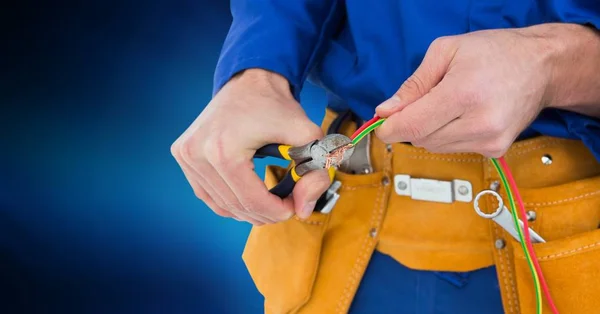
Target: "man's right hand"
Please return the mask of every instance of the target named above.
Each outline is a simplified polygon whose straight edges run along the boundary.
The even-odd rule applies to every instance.
[[[295,186],[292,196],[283,200],[270,193],[262,181],[254,171],[253,157],[256,150],[266,144],[276,143],[300,146],[323,136],[321,129],[308,118],[298,102],[292,96],[287,80],[278,74],[258,69],[251,69],[243,72],[230,80],[217,94],[205,109],[189,127],[172,145],[171,152],[181,167],[196,196],[205,202],[216,214],[259,225],[286,220],[292,217],[294,213],[301,218],[307,218],[312,213],[316,201],[328,187],[330,183],[326,170],[314,171],[303,176]]]

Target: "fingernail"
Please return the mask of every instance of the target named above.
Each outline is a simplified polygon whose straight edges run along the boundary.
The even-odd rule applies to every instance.
[[[394,108],[399,106],[400,104],[400,98],[396,95],[395,95],[390,98],[382,103],[378,106],[377,105],[377,109],[389,110],[394,109]]]
[[[312,213],[316,204],[316,201],[308,201],[303,207],[301,213],[301,218],[305,219],[309,217]]]

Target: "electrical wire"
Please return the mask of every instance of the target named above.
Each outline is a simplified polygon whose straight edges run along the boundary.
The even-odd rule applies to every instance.
[[[536,296],[536,309],[538,314],[542,313],[542,290],[551,309],[554,314],[558,314],[558,311],[553,301],[531,242],[528,224],[524,205],[513,176],[504,158],[501,157],[497,159],[492,158],[491,161],[499,175],[506,192],[511,210],[511,214],[519,236],[521,246],[523,250],[530,270],[532,274]],[[373,118],[365,123],[351,135],[352,145],[356,145],[361,140],[369,133],[382,124],[386,120],[375,115]],[[518,223],[519,219],[517,215],[517,207],[515,203],[515,197],[519,206],[519,210],[522,217],[523,227]]]
[[[513,200],[516,199],[520,213],[522,217],[524,233],[525,233],[525,242],[540,282],[547,302],[554,314],[559,314],[558,310],[555,305],[544,277],[532,244],[529,229],[527,217],[524,204],[517,187],[516,182],[512,174],[506,161],[502,156],[496,160],[492,160],[492,162],[499,163],[500,168],[504,173],[508,182],[508,187],[505,189],[515,196],[511,201],[512,196],[508,196],[510,200],[513,214],[513,220],[516,216],[516,207]]]
[[[534,281],[534,285],[536,298],[536,309],[538,314],[542,313],[540,285],[539,278],[538,274],[535,267],[530,253],[528,247],[526,247],[526,241],[531,240],[525,240],[521,226],[518,223],[518,219],[512,192],[512,188],[509,184],[505,174],[498,161],[492,158],[491,161],[497,171],[499,175],[503,185],[505,188],[511,209],[511,214],[518,233],[519,239],[520,244],[525,254],[526,260],[533,277]]]
[[[385,119],[383,119],[377,116],[374,116],[373,118],[365,123],[353,133],[351,137],[350,137],[352,141],[352,144],[355,145],[371,131],[378,126],[382,124]],[[380,123],[378,125],[372,128],[365,133],[362,132],[367,128],[371,126],[376,123]]]
[[[375,121],[371,124],[367,126],[352,140],[352,144],[355,145],[362,140],[365,136],[383,123],[385,119],[381,119],[376,121]]]

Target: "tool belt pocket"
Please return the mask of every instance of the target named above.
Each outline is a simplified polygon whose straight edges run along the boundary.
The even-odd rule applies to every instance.
[[[243,259],[250,274],[257,288],[265,299],[265,311],[271,313],[287,313],[294,312],[306,303],[310,297],[318,268],[323,237],[330,216],[316,212],[306,220],[301,220],[295,216],[287,221],[253,228],[247,241],[243,255]],[[276,166],[267,166],[265,176],[265,182],[268,188],[276,185],[285,175],[286,169]]]
[[[520,189],[527,210],[536,212],[537,218],[529,225],[545,239],[546,243],[534,243],[533,247],[554,302],[560,313],[598,313],[600,306],[600,244],[600,176],[598,176],[561,185],[536,189]],[[531,272],[519,242],[513,241],[511,246],[516,275],[517,292],[522,313],[535,313],[536,296]],[[549,306],[543,301],[544,312],[551,312]]]

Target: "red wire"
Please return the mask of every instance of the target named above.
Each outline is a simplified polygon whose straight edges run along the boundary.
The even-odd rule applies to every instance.
[[[502,157],[498,159],[504,171],[511,189],[518,204],[520,213],[523,218],[525,238],[526,245],[532,257],[532,261],[538,275],[544,294],[551,309],[554,314],[558,314],[559,313],[555,305],[551,296],[536,255],[531,242],[528,223],[526,218],[527,216],[523,202],[511,172],[504,158]],[[365,123],[351,135],[352,140],[365,129],[380,119],[380,117],[376,115],[370,120]]]
[[[536,255],[532,245],[530,236],[528,223],[527,218],[526,220],[527,215],[525,211],[525,207],[517,188],[516,183],[504,158],[502,157],[497,159],[498,160],[505,173],[507,179],[511,189],[518,204],[520,214],[523,218],[523,226],[525,235],[525,239],[526,245],[529,251],[537,273],[540,280],[543,291],[549,305],[551,309],[554,314],[558,314],[559,313],[555,305],[551,296]]]
[[[365,129],[380,119],[380,117],[376,115],[370,120],[365,123],[358,129],[354,132],[350,138],[352,141],[357,136]]]

